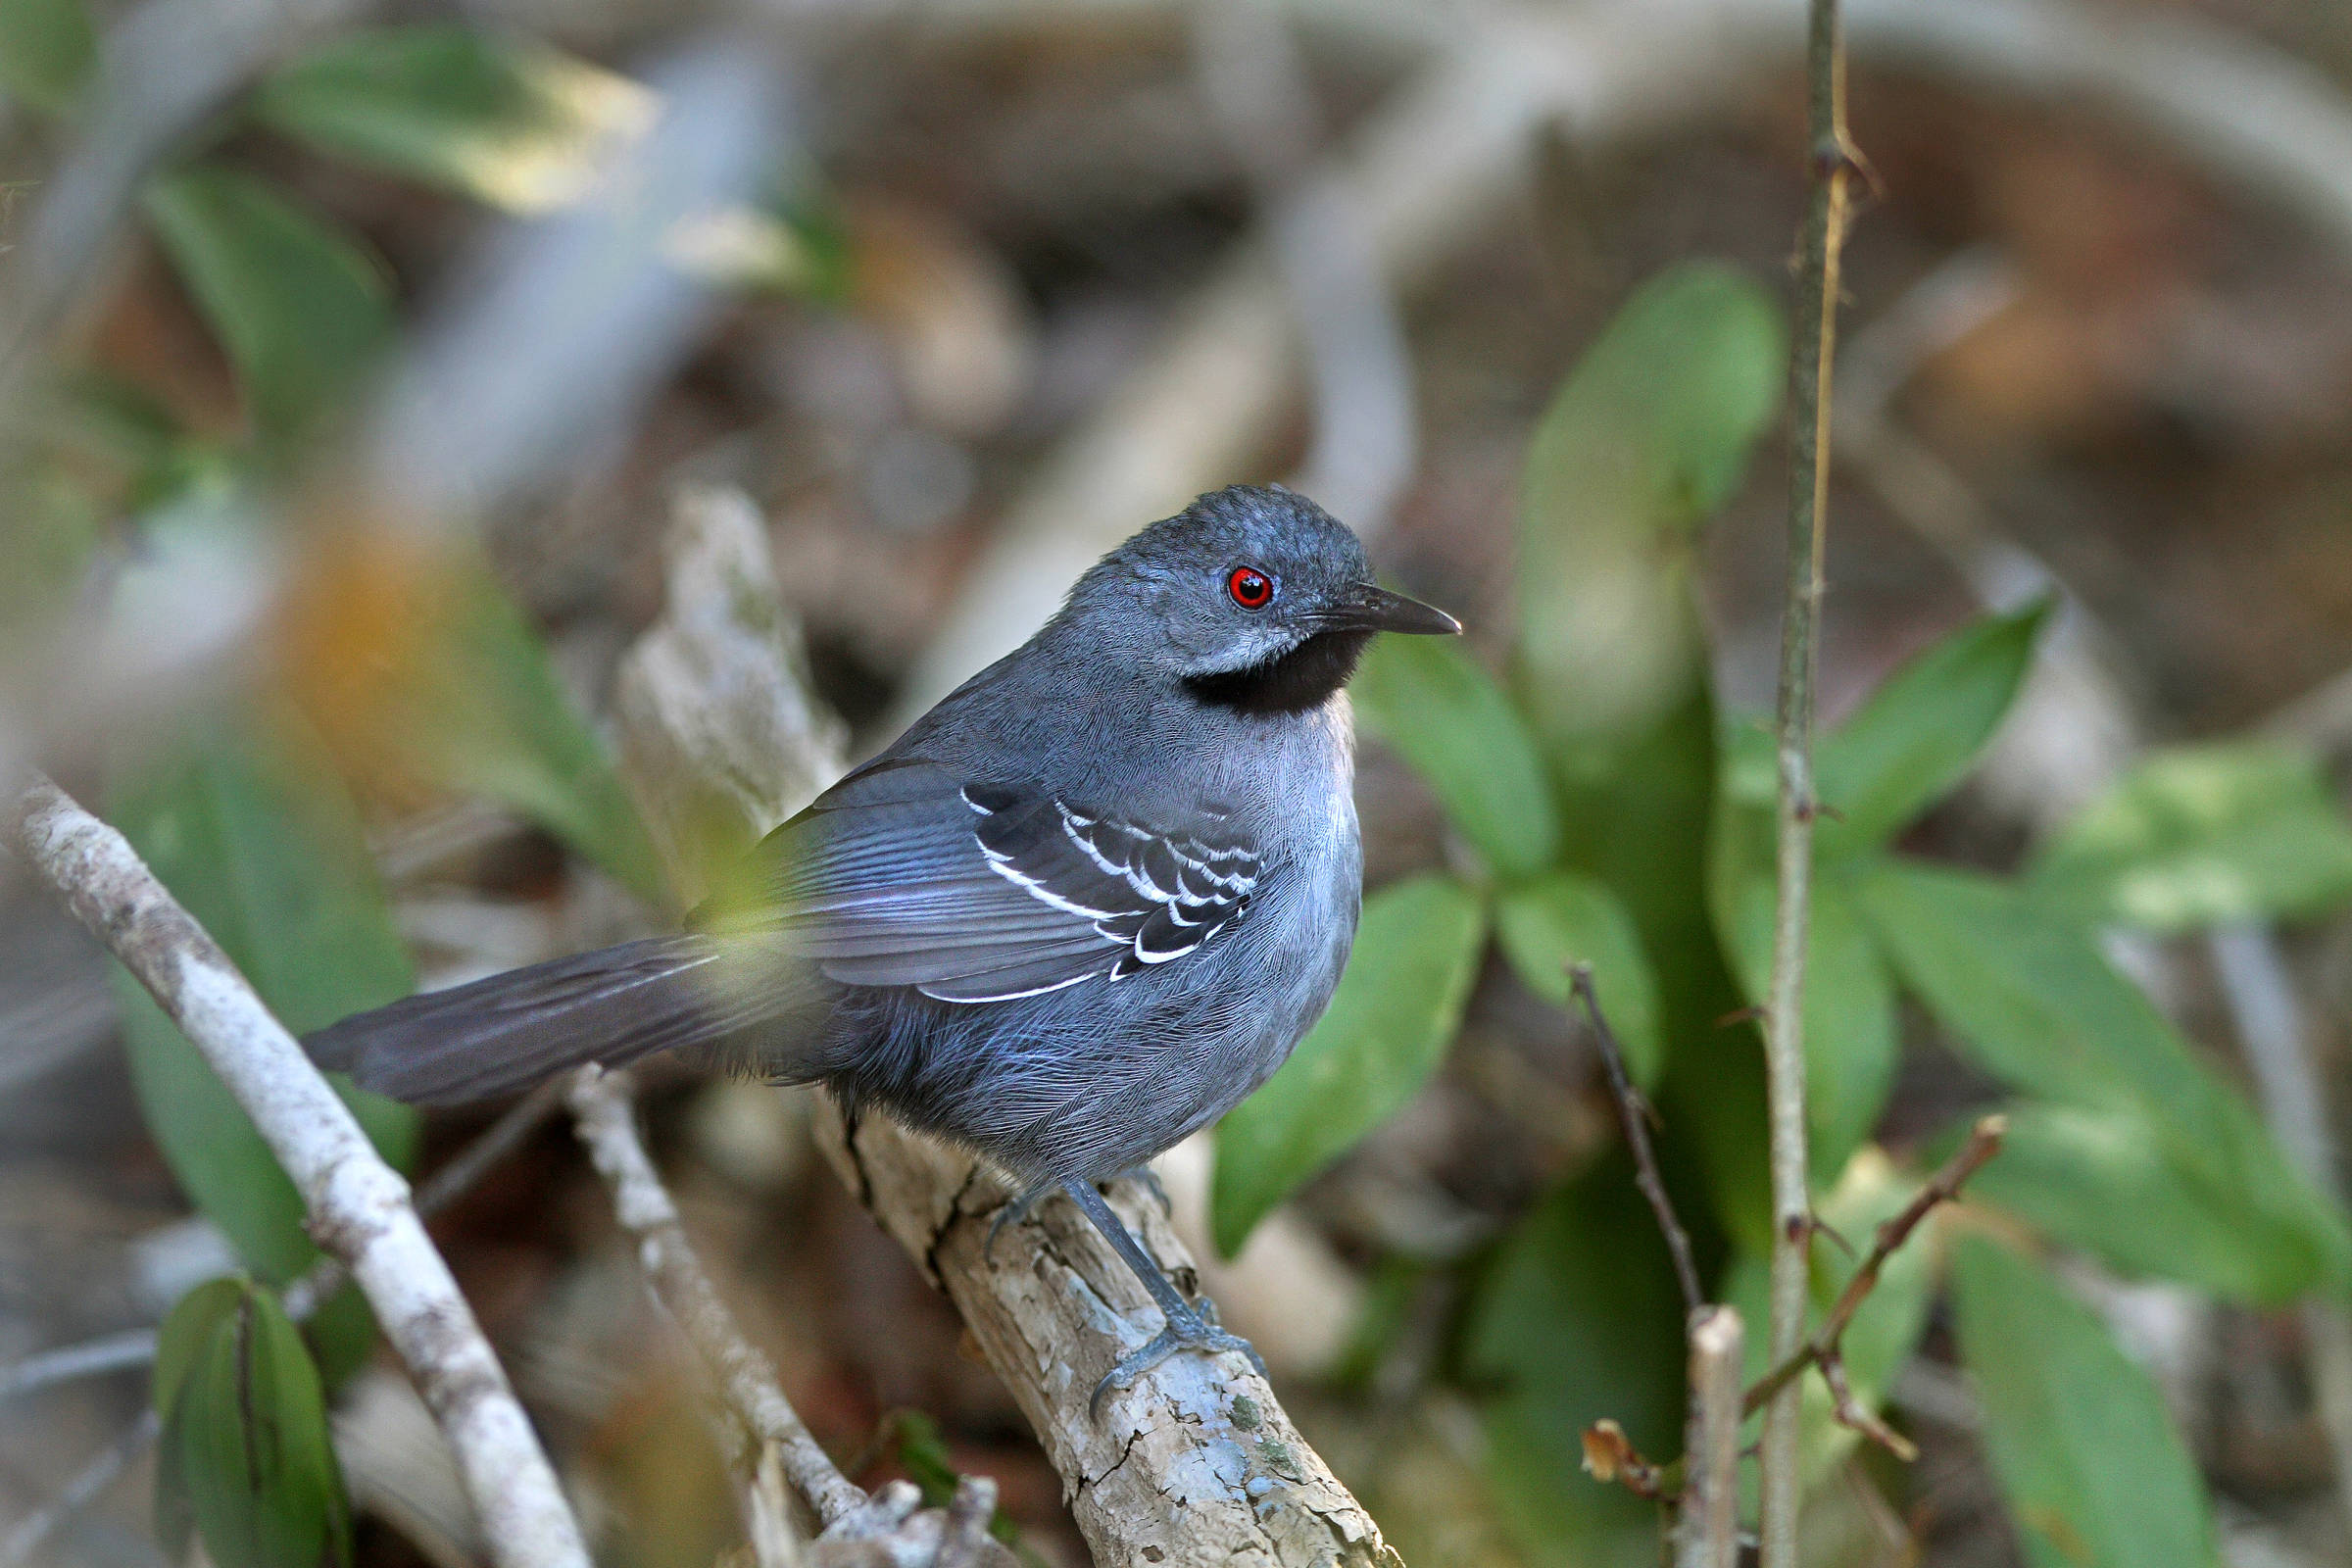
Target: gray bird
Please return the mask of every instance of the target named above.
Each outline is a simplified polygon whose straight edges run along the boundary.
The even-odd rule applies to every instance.
[[[307,1042],[318,1061],[401,1100],[437,1104],[501,1096],[586,1061],[617,1065],[662,1051],[779,1081],[826,1083],[853,1118],[869,1105],[987,1155],[1022,1184],[1009,1216],[1045,1193],[1066,1192],[1134,1269],[1164,1313],[1165,1330],[1104,1378],[1097,1399],[1181,1348],[1255,1352],[1184,1298],[1102,1200],[1096,1184],[1135,1169],[1235,1105],[1272,1075],[1328,1004],[1358,923],[1361,861],[1346,685],[1375,632],[1458,633],[1448,614],[1376,586],[1354,533],[1298,494],[1236,485],[1146,528],[1092,566],[1034,638],[967,682],[756,848],[734,884],[689,917],[690,933],[555,960],[346,1018]]]

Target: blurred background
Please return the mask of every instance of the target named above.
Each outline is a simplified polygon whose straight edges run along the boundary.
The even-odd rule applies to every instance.
[[[37,762],[123,829],[298,1031],[382,1001],[670,923],[738,843],[1035,627],[1095,555],[1209,487],[1282,479],[1359,528],[1386,576],[1467,623],[1464,648],[1382,649],[1358,685],[1368,913],[1343,1010],[1307,1047],[1367,1087],[1336,1107],[1285,1077],[1162,1172],[1228,1324],[1257,1340],[1303,1429],[1416,1566],[1654,1563],[1659,1509],[1583,1473],[1581,1432],[1607,1416],[1657,1459],[1679,1450],[1681,1306],[1561,963],[1592,962],[1713,1292],[1762,1319],[1763,1091],[1752,1016],[1769,952],[1769,736],[1784,566],[1786,322],[1807,176],[1798,6],[1774,0],[1393,5],[1374,0],[766,0],[684,6],[622,0],[0,0],[0,766]],[[2352,978],[2352,12],[2271,0],[1851,0],[1851,127],[1873,171],[1846,255],[1822,668],[1824,827],[1808,1027],[1822,1216],[1858,1249],[1984,1109],[2010,1110],[2012,1147],[1904,1250],[1848,1343],[1857,1390],[1921,1450],[1905,1464],[1809,1411],[1807,1560],[1824,1564],[2331,1564],[2352,1561],[2352,1254],[2338,1168]],[[150,1328],[194,1285],[237,1268],[281,1284],[313,1259],[282,1179],[169,1024],[11,863],[0,860],[0,1563],[156,1564],[150,1459],[45,1515],[146,1407],[144,1361],[34,1386],[22,1358]],[[1036,1564],[1086,1562],[1054,1474],[951,1311],[817,1157],[803,1093],[654,1075],[644,1098],[655,1152],[724,1292],[853,1479],[997,1477],[1004,1536]],[[721,1452],[569,1129],[551,1122],[433,1223],[610,1564],[707,1564],[743,1548]],[[479,1560],[428,1417],[359,1313],[331,1307],[310,1324],[368,1568]],[[496,1110],[416,1115],[371,1104],[378,1143],[428,1175]],[[689,693],[718,686],[753,732],[711,737]],[[1820,1246],[1824,1300],[1854,1265]]]

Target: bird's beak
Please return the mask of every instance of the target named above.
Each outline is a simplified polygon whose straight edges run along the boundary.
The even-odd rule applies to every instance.
[[[1321,618],[1329,625],[1342,628],[1424,635],[1452,635],[1461,633],[1463,627],[1452,615],[1426,604],[1365,582],[1347,590]]]

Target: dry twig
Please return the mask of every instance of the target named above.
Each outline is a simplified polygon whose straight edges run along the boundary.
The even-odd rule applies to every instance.
[[[1654,1113],[1641,1090],[1630,1080],[1618,1043],[1604,1016],[1592,981],[1591,964],[1580,962],[1570,966],[1572,994],[1584,1004],[1592,1022],[1630,1150],[1637,1163],[1636,1183],[1653,1210],[1671,1255],[1688,1313],[1694,1320],[1706,1305],[1690,1241],[1665,1188],[1648,1134],[1648,1124]]]
[[[639,1259],[651,1288],[680,1327],[715,1382],[731,1413],[753,1440],[747,1446],[756,1467],[761,1446],[772,1446],[783,1473],[823,1526],[830,1527],[867,1507],[867,1494],[845,1478],[793,1410],[766,1356],[744,1337],[688,1241],[677,1210],[639,1137],[627,1078],[590,1066],[570,1077],[567,1098],[581,1141],[612,1193],[616,1218],[637,1242]]]
[[[151,1407],[105,1448],[95,1455],[70,1480],[55,1498],[20,1522],[5,1538],[0,1538],[0,1568],[15,1568],[30,1559],[51,1535],[104,1494],[161,1434],[162,1421]]]
[[[447,1436],[495,1562],[514,1568],[585,1568],[588,1558],[552,1468],[455,1280],[422,1229],[405,1182],[380,1159],[347,1107],[210,938],[171,897],[119,833],[89,814],[45,778],[35,778],[9,808],[6,839],[39,879],[146,986],[244,1107],[304,1199],[314,1237],[348,1265]]]
[[[1812,1227],[1805,1102],[1803,1009],[1814,821],[1818,808],[1812,772],[1814,703],[1831,440],[1831,388],[1841,254],[1851,177],[1860,166],[1845,132],[1843,53],[1838,0],[1810,0],[1807,67],[1813,191],[1802,238],[1797,328],[1792,341],[1790,383],[1790,490],[1788,526],[1788,577],[1782,631],[1778,719],[1777,908],[1764,1038],[1768,1071],[1773,1216],[1769,1340],[1776,1356],[1789,1355],[1804,1335]],[[1793,1393],[1768,1405],[1762,1447],[1762,1568],[1796,1568],[1799,1407]]]
[[[1819,1329],[1748,1389],[1743,1399],[1743,1413],[1751,1413],[1789,1389],[1808,1367],[1819,1366],[1832,1393],[1837,1419],[1907,1460],[1916,1457],[1916,1449],[1853,1397],[1841,1358],[1842,1337],[1859,1308],[1875,1287],[1886,1263],[1935,1208],[1958,1198],[1967,1180],[1998,1152],[2007,1127],[2005,1117],[1990,1114],[1978,1120],[1966,1141],[1900,1212],[1880,1226],[1872,1249],[1847,1283]]]
[[[1695,1313],[1689,1337],[1689,1404],[1685,1455],[1686,1477],[1676,1534],[1676,1568],[1738,1568],[1739,1436],[1743,1414],[1740,1386],[1743,1371],[1744,1326],[1736,1308],[1717,1305]]]
[[[1582,1432],[1583,1466],[1586,1472],[1604,1485],[1619,1484],[1640,1497],[1670,1502],[1681,1495],[1680,1464],[1661,1466],[1645,1457],[1632,1442],[1617,1420],[1604,1417]]]

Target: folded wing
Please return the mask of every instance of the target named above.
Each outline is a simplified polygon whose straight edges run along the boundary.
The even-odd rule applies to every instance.
[[[1244,918],[1262,870],[1257,848],[1220,811],[1200,809],[1180,820],[1149,821],[1022,786],[964,778],[928,761],[893,761],[854,775],[761,846],[762,876],[748,906],[707,911],[698,919],[709,929],[770,931],[843,984],[914,987],[938,999],[964,1004],[1010,1000],[1097,980],[1109,982],[1188,956]]]

